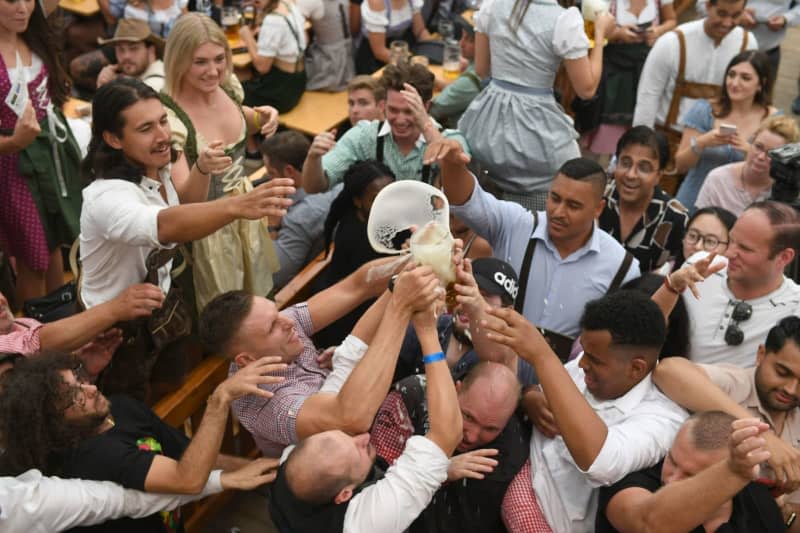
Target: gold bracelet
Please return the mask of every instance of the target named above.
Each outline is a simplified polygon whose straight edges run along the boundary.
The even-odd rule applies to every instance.
[[[259,114],[260,116],[260,113],[254,109],[253,112],[253,126],[254,124],[256,131],[260,131],[261,128]]]

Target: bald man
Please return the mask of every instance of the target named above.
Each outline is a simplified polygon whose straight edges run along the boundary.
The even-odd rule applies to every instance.
[[[455,383],[463,422],[462,438],[448,468],[448,482],[437,491],[432,502],[411,525],[409,532],[480,532],[503,531],[500,508],[507,487],[527,459],[529,434],[525,433],[519,420],[514,414],[520,395],[520,385],[514,373],[505,365],[482,361],[473,367],[463,380]],[[424,434],[429,424],[426,397],[426,381],[424,376],[410,376],[398,382],[379,410],[372,428],[370,441],[379,457],[389,465],[393,464],[402,452],[406,442],[411,436]]]

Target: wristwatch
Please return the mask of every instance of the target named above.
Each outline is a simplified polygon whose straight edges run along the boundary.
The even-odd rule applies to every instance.
[[[698,146],[697,137],[691,137],[690,140],[690,148],[697,156],[701,155],[702,151],[702,149]]]
[[[399,276],[399,274],[394,274],[396,275],[391,276],[388,282],[388,291],[393,292],[396,281]]]

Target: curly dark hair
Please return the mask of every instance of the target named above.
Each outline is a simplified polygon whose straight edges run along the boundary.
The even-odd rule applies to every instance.
[[[64,411],[69,405],[68,390],[60,371],[73,369],[76,365],[75,359],[59,352],[22,358],[3,378],[3,389],[0,395],[0,434],[5,451],[0,457],[0,474],[15,476],[35,467],[47,475],[58,474],[59,456],[73,447],[86,436],[86,432],[65,420]]]
[[[347,212],[355,210],[354,199],[363,195],[369,184],[378,179],[387,177],[394,181],[396,177],[390,168],[383,163],[375,160],[367,160],[357,162],[350,166],[344,175],[343,180],[344,186],[332,203],[324,224],[324,249],[328,252],[333,241],[334,231]]]
[[[655,348],[660,351],[666,337],[666,324],[665,319],[658,305],[645,294],[637,290],[625,290],[621,289],[596,300],[587,303],[580,324],[582,329],[592,331],[607,330],[611,335],[613,344],[618,345],[648,348]]]

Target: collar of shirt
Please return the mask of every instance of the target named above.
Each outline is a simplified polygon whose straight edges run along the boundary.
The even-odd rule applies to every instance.
[[[652,386],[651,374],[649,374],[622,396],[618,398],[610,400],[600,400],[594,397],[588,390],[583,379],[579,383],[579,387],[590,406],[596,411],[614,408],[620,410],[623,414],[630,415],[641,404],[648,391]],[[583,351],[579,356],[578,361],[584,356]]]
[[[391,127],[388,120],[384,120],[378,132],[378,136],[385,136],[391,134]],[[415,148],[420,148],[425,145],[426,141],[423,134],[421,132],[415,143]],[[441,130],[441,126],[436,120],[429,116],[429,119],[434,125],[437,129]],[[391,141],[394,141],[393,136]]]
[[[142,176],[139,185],[145,192],[148,195],[156,195],[160,196],[160,189],[162,185],[166,188],[167,180],[171,180],[171,163],[159,169],[158,173],[161,181],[152,179],[146,176]]]
[[[630,235],[636,234],[636,228],[641,224],[645,228],[649,227],[663,219],[670,197],[656,185],[651,200],[641,218]],[[616,184],[613,180],[609,185],[609,188],[606,197],[608,205],[617,215],[616,225],[619,225],[619,194],[616,188]]]
[[[542,241],[550,252],[557,258],[559,262],[565,263],[579,260],[585,255],[591,252],[600,253],[600,248],[599,236],[596,220],[593,224],[592,234],[588,241],[580,248],[565,258],[562,259],[555,245],[549,236],[546,212],[539,212],[538,217],[538,224],[533,233],[532,238]]]

